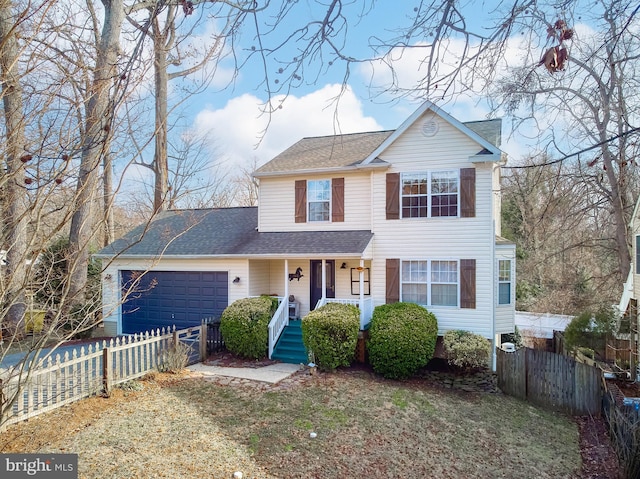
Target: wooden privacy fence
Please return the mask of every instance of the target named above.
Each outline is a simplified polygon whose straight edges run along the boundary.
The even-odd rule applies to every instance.
[[[206,345],[201,339],[206,326],[202,326],[180,330],[159,330],[101,341],[75,349],[71,354],[67,351],[64,355],[56,354],[40,361],[26,361],[22,364],[4,371],[0,370],[0,405],[4,414],[0,419],[0,429],[17,422],[30,418],[72,402],[104,392],[108,393],[113,386],[145,375],[161,366],[163,352],[179,343],[189,346],[189,363],[198,362],[206,356]]]
[[[523,348],[510,353],[497,349],[498,386],[505,393],[544,407],[565,412],[574,415],[600,415],[602,392],[602,374],[599,368],[579,363],[569,357],[545,351]]]

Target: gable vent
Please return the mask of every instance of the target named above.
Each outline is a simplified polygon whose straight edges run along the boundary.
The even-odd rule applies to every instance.
[[[424,121],[422,128],[422,134],[426,137],[432,137],[436,135],[439,129],[439,125],[436,119],[431,118]]]

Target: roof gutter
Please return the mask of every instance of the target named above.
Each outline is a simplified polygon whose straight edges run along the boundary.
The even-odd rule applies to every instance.
[[[363,256],[362,252],[342,253],[302,253],[291,254],[285,253],[261,255],[251,254],[229,255],[132,255],[116,254],[112,255],[98,254],[92,256],[99,259],[132,260],[147,261],[151,260],[156,261],[160,259],[191,260],[216,259],[283,259],[287,258],[306,259],[310,258],[317,259],[349,259],[358,258],[368,260],[373,258]]]
[[[312,168],[297,170],[278,171],[270,172],[255,172],[251,175],[255,178],[286,177],[313,174],[321,174],[328,173],[330,174],[338,172],[351,172],[367,170],[379,170],[388,169],[391,165],[385,162],[384,163],[362,164],[353,165],[338,167],[317,169],[317,168],[312,169]]]

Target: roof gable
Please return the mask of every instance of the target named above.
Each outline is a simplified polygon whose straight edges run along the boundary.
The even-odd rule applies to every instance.
[[[501,140],[501,119],[475,121],[462,123],[457,120],[427,100],[396,130],[347,134],[304,138],[293,145],[256,170],[253,175],[258,178],[265,177],[337,170],[341,171],[362,168],[385,167],[389,165],[378,156],[429,110],[479,144],[479,152],[475,156],[476,161],[498,161],[502,153],[499,148]]]
[[[380,154],[402,135],[429,110],[470,138],[480,145],[482,153],[486,150],[487,160],[490,161],[490,157],[495,158],[496,161],[500,159],[502,153],[498,147],[479,133],[489,134],[490,129],[495,129],[496,123],[481,128],[478,122],[471,122],[475,125],[468,125],[459,121],[429,101],[425,101],[422,105],[374,150],[362,163],[368,164],[376,160]]]

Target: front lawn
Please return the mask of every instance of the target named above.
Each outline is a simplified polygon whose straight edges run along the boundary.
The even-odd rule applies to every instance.
[[[12,427],[0,439],[1,452],[78,452],[81,477],[94,478],[151,477],[230,478],[234,471],[242,471],[245,478],[342,478],[346,477],[459,478],[555,478],[576,477],[581,467],[577,425],[564,415],[554,414],[501,394],[467,393],[434,387],[420,381],[402,382],[386,381],[361,370],[317,375],[276,387],[256,387],[245,381],[224,385],[199,378],[175,378],[167,381],[164,374],[144,383],[142,391],[117,392],[109,399],[93,398]]]

